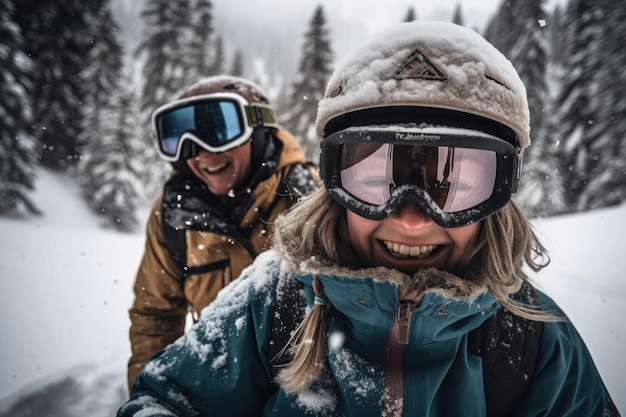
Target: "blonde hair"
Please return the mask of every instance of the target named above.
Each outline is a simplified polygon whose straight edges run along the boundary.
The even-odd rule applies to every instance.
[[[509,296],[519,290],[522,284],[528,277],[524,270],[524,264],[536,272],[548,265],[550,261],[546,248],[539,241],[528,220],[517,204],[511,200],[506,206],[483,221],[477,246],[465,271],[461,274],[464,278],[481,280],[498,301],[511,312],[528,319],[544,321],[554,321],[560,318],[531,306],[512,300]],[[356,268],[364,266],[352,248],[349,238],[345,213],[345,209],[331,198],[322,186],[276,220],[274,241],[295,259],[307,259],[313,256],[339,265]],[[307,389],[318,375],[326,356],[326,325],[325,312],[328,307],[320,303],[314,305],[297,329],[282,353],[290,346],[294,358],[277,375],[277,382],[288,392],[301,392]],[[323,286],[315,276],[313,286],[316,297],[323,298]]]

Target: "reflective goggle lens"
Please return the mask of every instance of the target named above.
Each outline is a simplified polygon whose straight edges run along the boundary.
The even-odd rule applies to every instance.
[[[382,126],[357,126],[337,131],[325,137],[321,147],[320,162],[320,174],[329,193],[336,201],[355,214],[373,220],[380,220],[390,215],[408,202],[414,202],[441,226],[449,228],[463,226],[480,220],[497,211],[505,205],[517,188],[521,163],[521,150],[503,139],[480,131],[454,127],[386,125]]]
[[[185,98],[167,104],[157,109],[153,114],[152,121],[157,135],[159,155],[167,161],[174,162],[181,158],[187,158],[193,156],[182,150],[184,142],[189,141],[210,152],[224,152],[243,144],[251,138],[255,127],[267,127],[278,128],[272,109],[268,106],[261,104],[249,104],[242,96],[232,93],[214,93],[204,95]]]
[[[157,131],[160,141],[160,146],[163,153],[170,156],[175,156],[178,150],[180,140],[185,133],[191,133],[213,148],[218,148],[242,136],[244,132],[244,124],[237,102],[221,100],[217,101],[193,103],[182,107],[176,108],[162,114],[156,119]]]
[[[441,146],[403,145],[384,143],[357,142],[344,144],[341,151],[340,174],[342,188],[364,203],[379,206],[387,203],[395,191],[401,192],[405,185],[416,187],[426,192],[443,212],[451,213],[469,209],[489,199],[494,189],[497,170],[497,156],[495,152],[488,150]]]

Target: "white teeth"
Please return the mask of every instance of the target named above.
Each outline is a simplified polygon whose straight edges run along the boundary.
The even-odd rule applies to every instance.
[[[227,162],[225,162],[217,166],[211,167],[205,167],[205,170],[209,172],[210,173],[214,173],[224,168],[227,164]]]
[[[426,245],[414,246],[410,247],[396,242],[384,241],[384,243],[387,248],[392,254],[407,257],[415,257],[419,259],[425,258],[431,255],[437,246],[435,245]]]

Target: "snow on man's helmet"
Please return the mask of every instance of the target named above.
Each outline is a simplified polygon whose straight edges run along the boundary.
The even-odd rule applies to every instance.
[[[256,104],[271,105],[267,95],[260,86],[253,82],[244,78],[228,75],[217,75],[219,76],[208,77],[200,80],[183,90],[178,96],[179,99],[200,95],[219,93],[233,93],[239,95],[245,99],[251,104]]]
[[[360,120],[357,124],[370,124],[373,119],[379,122],[419,122],[424,109],[427,118],[446,121],[445,125],[483,130],[480,126],[485,125],[512,131],[510,143],[519,150],[527,147],[530,143],[529,111],[525,87],[510,61],[482,37],[472,30],[450,23],[416,21],[397,25],[380,33],[364,45],[347,56],[339,65],[329,81],[324,98],[319,104],[316,124],[318,135],[323,138],[336,131],[355,124],[354,113],[370,121]],[[401,112],[400,116],[390,113],[395,108],[413,108],[412,112]]]

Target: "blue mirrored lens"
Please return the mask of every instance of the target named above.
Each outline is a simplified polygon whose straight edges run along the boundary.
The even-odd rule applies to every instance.
[[[190,132],[212,147],[218,147],[228,143],[240,137],[243,133],[242,119],[239,112],[237,103],[230,101],[213,101],[193,103],[183,107],[173,109],[161,115],[157,121],[162,150],[166,155],[175,156],[181,136],[186,132]]]

